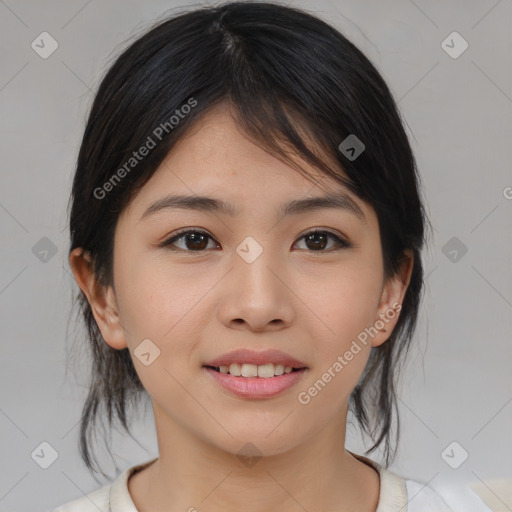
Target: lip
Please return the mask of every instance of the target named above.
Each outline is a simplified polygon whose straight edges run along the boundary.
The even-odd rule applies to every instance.
[[[275,365],[280,364],[298,369],[307,368],[307,365],[301,361],[277,349],[270,349],[259,352],[247,349],[238,349],[225,354],[202,365],[215,367],[224,366],[228,366],[233,363],[261,365],[271,363]],[[245,378],[243,379],[250,380],[250,378]]]
[[[212,368],[204,367],[201,369],[210,376],[224,389],[241,398],[258,399],[270,398],[279,395],[292,387],[300,381],[308,370],[307,368],[303,368],[290,373],[268,378],[253,377],[249,378],[243,377],[237,377],[229,374],[225,374],[218,372]]]

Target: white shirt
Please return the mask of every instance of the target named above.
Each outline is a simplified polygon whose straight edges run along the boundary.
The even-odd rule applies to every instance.
[[[380,476],[380,490],[378,506],[375,512],[453,512],[446,504],[440,496],[429,487],[416,481],[403,478],[385,468],[379,464],[363,456],[350,452],[353,456],[375,468]],[[52,512],[139,512],[135,507],[128,489],[128,480],[132,474],[152,464],[156,459],[130,468],[121,473],[113,483],[105,486],[87,495],[69,502],[53,510]]]

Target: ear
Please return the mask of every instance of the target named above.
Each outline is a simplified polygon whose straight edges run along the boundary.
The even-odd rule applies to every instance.
[[[399,273],[391,277],[384,283],[378,308],[378,315],[375,319],[374,323],[374,327],[379,333],[372,338],[371,347],[377,347],[384,343],[390,336],[398,321],[404,297],[408,287],[412,273],[414,261],[413,251],[409,250],[404,251]]]
[[[78,285],[86,297],[91,307],[93,315],[96,321],[104,339],[108,345],[115,349],[122,349],[127,347],[127,343],[124,329],[120,321],[118,307],[114,291],[111,286],[107,287],[100,284],[97,279],[92,270],[91,259],[88,253],[81,248],[77,248],[70,252],[69,259],[69,263],[76,281]]]

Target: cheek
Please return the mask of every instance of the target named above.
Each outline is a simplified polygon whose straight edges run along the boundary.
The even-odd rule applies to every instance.
[[[172,373],[179,380],[187,378],[188,369],[187,364],[191,361],[193,352],[199,338],[196,333],[203,330],[208,319],[215,313],[206,310],[211,303],[204,298],[219,279],[214,276],[202,275],[194,265],[184,266],[179,270],[161,259],[125,257],[124,261],[119,261],[116,270],[116,287],[121,319],[128,333],[127,338],[128,344],[136,370],[147,391],[151,394],[157,394],[163,383],[172,381],[168,372]],[[137,356],[147,345],[149,353],[159,354],[150,365],[146,366]],[[148,338],[154,345],[150,343],[140,344]]]
[[[142,256],[140,257],[126,257],[124,261],[119,261],[116,272],[117,280],[116,287],[120,298],[119,303],[120,308],[133,342],[142,337],[154,338],[162,343],[173,336],[174,332],[182,330],[187,324],[187,319],[194,314],[198,303],[209,288],[213,286],[214,282],[209,283],[208,277],[201,278],[193,268],[176,268],[171,266],[163,260]]]
[[[306,286],[307,292],[306,300],[312,315],[321,320],[319,325],[326,338],[328,354],[334,350],[341,350],[362,331],[374,323],[377,318],[377,311],[381,293],[382,283],[382,275],[378,265],[370,265],[363,261],[353,261],[337,268],[332,268],[323,276],[316,274]]]
[[[309,283],[308,305],[321,321],[312,316],[312,321],[320,328],[316,333],[311,331],[315,344],[318,358],[316,366],[309,380],[310,388],[300,390],[305,392],[304,401],[315,413],[325,415],[334,414],[348,399],[366,366],[371,350],[370,340],[365,334],[365,329],[373,325],[377,317],[377,308],[379,303],[382,281],[381,268],[374,259],[370,262],[362,256],[358,260],[354,259],[347,262],[336,270],[331,269],[325,276],[315,275],[316,279]]]
[[[327,421],[339,412],[348,402],[349,397],[360,378],[367,364],[371,349],[368,338],[363,337],[366,328],[373,324],[376,309],[375,305],[380,289],[371,278],[354,279],[350,277],[340,276],[323,289],[323,293],[317,292],[313,295],[314,303],[322,322],[314,318],[314,324],[321,326],[321,331],[310,331],[315,344],[317,359],[306,386],[301,388],[297,397],[298,403],[305,407],[309,414]]]
[[[186,365],[194,345],[193,326],[197,324],[194,306],[203,294],[194,286],[183,286],[183,278],[174,276],[171,281],[164,270],[155,265],[143,264],[130,267],[119,265],[119,288],[121,316],[127,331],[127,342],[135,369],[146,391],[157,400],[170,400],[181,403],[184,398],[181,388],[177,383],[186,381],[188,369]]]

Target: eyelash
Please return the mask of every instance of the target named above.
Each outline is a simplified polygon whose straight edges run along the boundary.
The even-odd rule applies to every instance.
[[[213,240],[214,240],[207,232],[197,229],[185,229],[179,231],[171,237],[165,240],[165,241],[159,245],[173,252],[197,253],[206,252],[206,250],[200,250],[194,251],[192,250],[171,248],[171,245],[178,240],[191,233],[204,235]],[[319,229],[318,228],[307,232],[301,236],[298,240],[301,240],[312,234],[318,233],[327,235],[336,241],[336,246],[328,250],[308,251],[314,254],[329,253],[333,251],[345,249],[353,247],[354,246],[334,233],[327,230]]]

